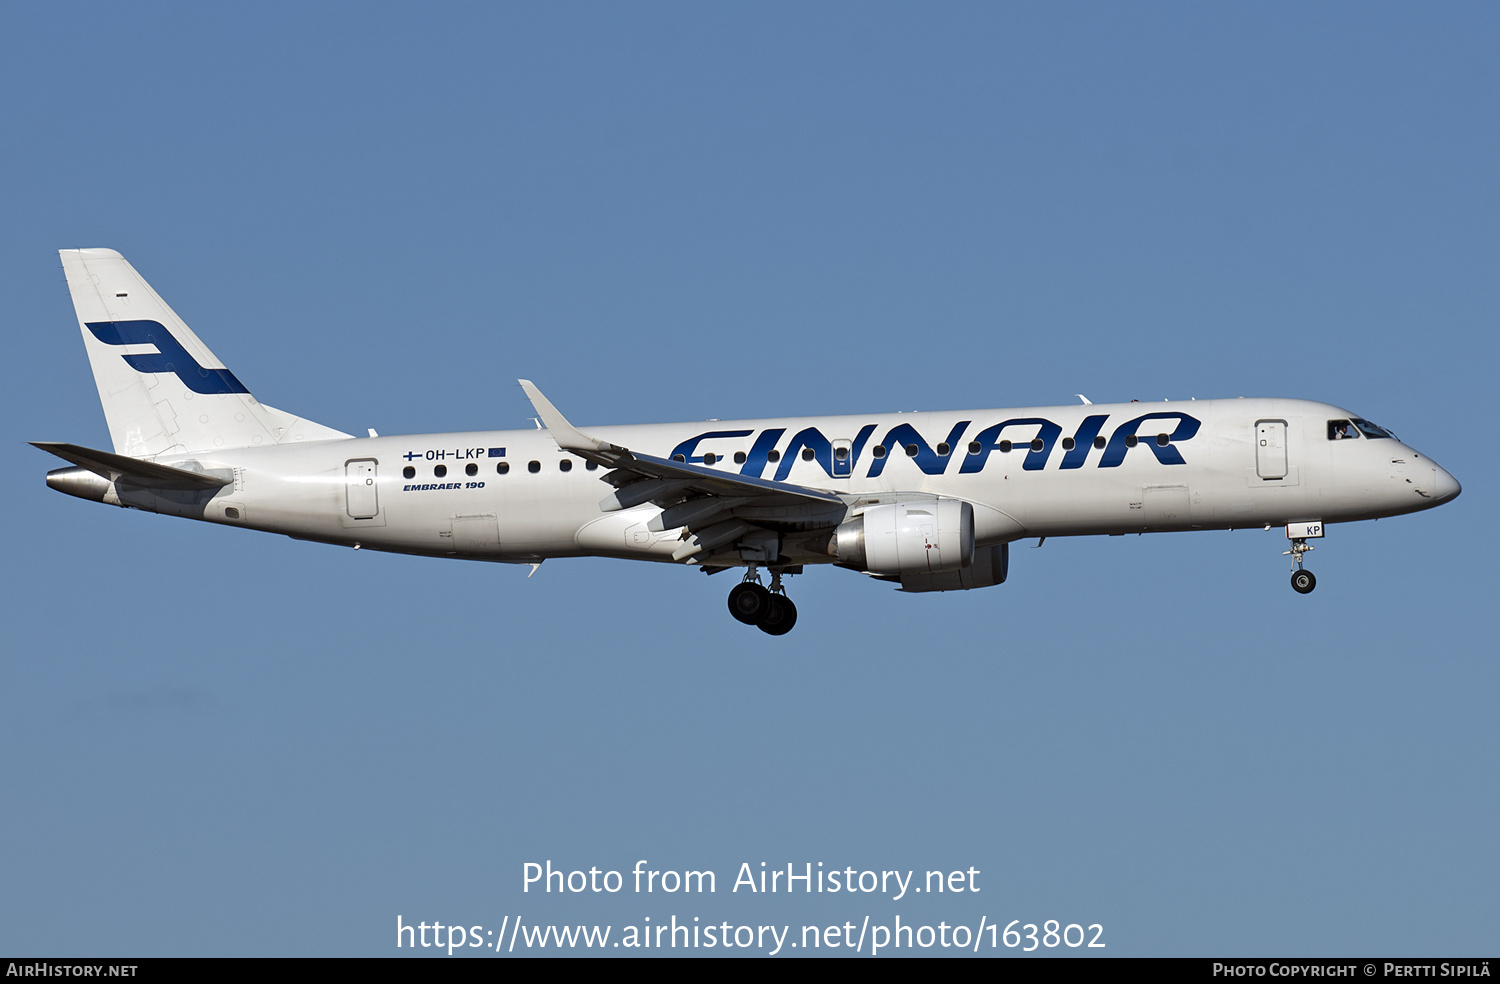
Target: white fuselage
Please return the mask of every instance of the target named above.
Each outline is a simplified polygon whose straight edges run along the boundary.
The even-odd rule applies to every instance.
[[[1288,399],[1219,400],[596,427],[589,433],[638,452],[840,494],[851,517],[865,505],[911,497],[960,499],[974,506],[974,542],[981,547],[1029,537],[1248,527],[1311,521],[1332,523],[1384,517],[1428,508],[1456,495],[1459,486],[1443,468],[1394,438],[1331,438],[1330,422],[1354,416],[1328,404]],[[158,463],[233,474],[233,482],[209,496],[114,486],[103,501],[304,538],[380,550],[493,561],[532,562],[551,557],[598,556],[670,561],[683,531],[649,528],[662,509],[649,503],[609,512],[600,504],[614,489],[601,478],[608,471],[560,449],[548,430],[513,430],[327,440],[160,457]],[[841,517],[810,507],[747,518],[781,531],[788,563],[833,562],[824,542],[797,536],[838,523]]]

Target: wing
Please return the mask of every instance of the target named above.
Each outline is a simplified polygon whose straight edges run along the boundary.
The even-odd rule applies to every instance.
[[[842,521],[850,500],[834,492],[725,472],[709,467],[642,454],[578,431],[530,380],[518,381],[559,448],[611,469],[602,478],[618,490],[600,502],[601,511],[619,510],[650,502],[664,510],[648,524],[655,531],[685,527],[684,543],[674,553],[674,560],[693,562],[758,530],[783,530],[789,527],[802,531],[832,528]]]

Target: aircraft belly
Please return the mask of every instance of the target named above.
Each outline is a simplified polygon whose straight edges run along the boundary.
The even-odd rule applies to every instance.
[[[573,542],[578,550],[587,555],[607,556],[631,559],[654,559],[671,561],[673,552],[681,543],[679,529],[653,531],[648,528],[648,522],[662,510],[652,505],[603,514],[585,524],[574,533]]]

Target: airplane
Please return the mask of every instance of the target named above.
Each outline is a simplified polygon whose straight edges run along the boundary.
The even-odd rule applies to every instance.
[[[537,429],[357,437],[258,402],[116,250],[97,248],[59,251],[113,444],[112,453],[57,441],[33,444],[72,464],[46,474],[49,487],[83,499],[360,549],[534,566],[561,557],[612,557],[744,573],[727,598],[732,617],[774,636],[787,633],[798,617],[782,580],[820,563],[856,571],[913,593],[984,588],[1006,581],[1010,543],[1027,538],[1285,526],[1294,590],[1306,595],[1317,583],[1303,556],[1330,524],[1388,517],[1432,508],[1460,495],[1453,475],[1376,424],[1334,405],[1297,399],[1228,399],[1080,405],[575,428],[530,380],[517,381],[536,410]]]

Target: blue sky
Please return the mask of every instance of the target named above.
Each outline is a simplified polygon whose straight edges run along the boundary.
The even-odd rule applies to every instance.
[[[1494,457],[1475,436],[1493,413],[1500,148],[1493,6],[1096,4],[219,5],[10,5],[0,12],[0,170],[15,443],[0,463],[8,555],[0,680],[0,952],[69,955],[394,955],[394,918],[498,926],[505,915],[543,922],[891,923],[1100,922],[1110,955],[1493,954],[1497,864]],[[396,433],[531,426],[516,376],[532,378],[578,424],[809,414],[1254,395],[1326,399],[1389,427],[1458,476],[1464,496],[1429,513],[1333,529],[1311,559],[1319,590],[1292,593],[1277,531],[1062,540],[1016,545],[1007,584],[971,593],[909,597],[845,571],[817,570],[791,582],[801,621],[784,640],[741,628],[724,610],[725,576],[600,560],[521,568],[376,555],[110,509],[50,492],[34,439],[109,446],[55,250],[119,248],[260,399],[346,431]],[[739,864],[981,870],[980,894],[905,898],[729,894]],[[641,858],[659,868],[715,870],[721,891],[696,898],[522,894],[525,861],[627,871]]]

